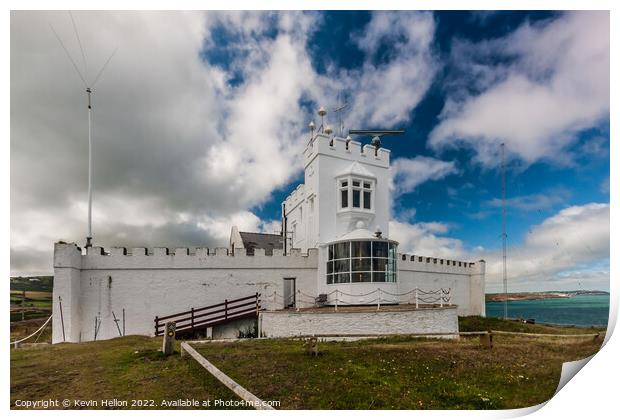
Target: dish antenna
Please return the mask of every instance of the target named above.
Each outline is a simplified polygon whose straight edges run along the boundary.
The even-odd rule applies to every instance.
[[[92,149],[92,100],[93,88],[99,80],[104,71],[117,50],[117,48],[115,48],[98,72],[93,80],[89,82],[86,56],[75,21],[71,12],[69,10],[69,14],[73,28],[81,53],[83,64],[83,74],[80,70],[60,37],[50,22],[50,27],[66,54],[83,84],[86,92],[87,100],[88,124],[88,222],[86,242],[85,248],[92,247],[92,182],[93,178],[92,167],[93,160]]]
[[[349,130],[349,135],[354,134],[352,135],[357,135],[372,136],[372,140],[370,144],[375,147],[375,154],[377,156],[378,150],[381,146],[381,137],[387,135],[393,135],[404,134],[406,130]]]

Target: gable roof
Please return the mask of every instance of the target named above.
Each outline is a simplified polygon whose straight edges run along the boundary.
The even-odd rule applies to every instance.
[[[282,236],[277,234],[256,233],[252,232],[238,232],[243,242],[244,248],[249,249],[263,249],[268,250],[279,249],[283,249],[283,245]]]
[[[356,161],[355,161],[344,170],[340,172],[336,175],[337,177],[349,175],[357,175],[363,177],[376,179],[376,176],[370,171]]]

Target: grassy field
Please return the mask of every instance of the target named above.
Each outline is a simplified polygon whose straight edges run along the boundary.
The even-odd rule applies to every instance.
[[[22,320],[22,310],[24,313],[24,320],[43,317],[51,315],[52,307],[52,293],[48,291],[34,291],[28,290],[24,292],[20,290],[10,290],[10,297],[11,321],[18,321]]]
[[[481,348],[476,338],[451,341],[395,337],[352,342],[320,343],[321,356],[315,357],[307,355],[300,340],[254,340],[232,343],[211,343],[195,347],[217,366],[251,392],[265,400],[279,400],[284,409],[405,408],[409,409],[476,408],[484,409],[525,407],[540,403],[551,397],[558,383],[562,362],[579,359],[596,353],[601,343],[581,338],[541,338],[496,336],[493,350]],[[65,399],[151,399],[155,401],[191,398],[200,400],[213,399],[235,400],[234,395],[191,359],[182,359],[177,355],[163,357],[159,351],[162,339],[133,336],[98,342],[54,345],[42,348],[11,350],[11,406],[18,400]],[[585,329],[547,327],[481,318],[462,318],[460,322],[462,330],[485,330],[490,328],[504,331],[543,332],[543,328],[553,328],[553,332],[571,334]]]
[[[160,351],[161,339],[131,336],[111,340],[78,344],[62,344],[40,348],[11,350],[11,407],[15,408],[15,400],[43,400],[50,399],[93,400],[114,399],[126,401],[137,400],[153,400],[158,406],[162,400],[193,399],[206,400],[218,398],[227,400],[236,398],[232,393],[192,360],[180,358],[178,354],[166,357]],[[161,408],[155,406],[138,408]]]

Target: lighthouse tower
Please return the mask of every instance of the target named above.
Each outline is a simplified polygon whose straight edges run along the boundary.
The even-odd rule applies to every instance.
[[[335,286],[341,291],[350,290],[359,296],[364,289],[375,290],[380,282],[383,289],[396,289],[396,261],[397,243],[389,239],[390,202],[389,179],[390,151],[371,144],[364,145],[351,139],[332,135],[330,127],[321,125],[317,133],[312,130],[312,136],[304,152],[304,183],[299,185],[282,204],[285,241],[285,252],[298,247],[304,252],[309,248],[319,248],[318,287],[319,293],[329,293]],[[350,302],[356,304],[366,302]]]

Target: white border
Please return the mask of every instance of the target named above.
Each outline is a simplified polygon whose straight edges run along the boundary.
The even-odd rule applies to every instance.
[[[361,9],[452,10],[465,8],[469,10],[519,10],[536,9],[611,10],[611,40],[617,40],[618,31],[617,2],[593,0],[585,1],[556,0],[552,1],[534,0],[508,1],[501,2],[486,0],[469,1],[465,3],[457,1],[413,1],[407,2],[391,0],[374,1],[360,0],[353,2],[329,0],[301,0],[294,2],[282,0],[253,1],[231,0],[224,2],[210,3],[193,0],[178,0],[174,2],[155,0],[149,2],[126,0],[92,1],[87,4],[77,1],[58,1],[53,4],[43,1],[10,1],[2,20],[4,24],[2,48],[4,57],[2,94],[3,148],[2,182],[4,197],[10,197],[10,78],[8,62],[10,58],[10,9],[100,9],[201,10],[205,8],[216,10],[249,9]],[[556,396],[545,405],[528,409],[501,411],[393,411],[389,412],[339,411],[320,412],[306,411],[285,412],[225,411],[200,413],[180,411],[174,413],[133,411],[113,413],[121,418],[147,417],[151,419],[192,416],[222,417],[233,418],[255,416],[283,417],[293,415],[302,419],[315,419],[319,417],[358,418],[362,416],[386,416],[409,419],[413,416],[428,418],[496,418],[515,417],[531,413],[531,418],[559,417],[564,419],[605,418],[616,411],[617,392],[619,343],[617,338],[609,333],[606,345]],[[2,244],[2,264],[5,270],[5,297],[9,287],[8,279],[10,271],[9,257],[10,215],[8,199],[2,209],[5,240]],[[619,256],[617,241],[614,234],[618,232],[617,213],[617,196],[611,193],[611,273],[616,273],[616,263]],[[82,417],[83,413],[75,411],[65,412],[11,411],[10,416],[17,418],[73,418]],[[8,346],[4,346],[3,357],[5,375],[3,408],[9,411],[9,361]],[[610,333],[615,325],[618,309],[618,289],[616,280],[610,283],[611,297]],[[618,185],[617,148],[612,141],[611,146],[611,192]],[[612,42],[611,59],[611,75],[618,74],[616,43]],[[617,83],[612,75],[611,86],[611,110],[615,109]],[[610,138],[618,139],[617,117],[612,113]],[[6,307],[3,313],[5,320],[1,325],[3,337],[8,337],[8,311]],[[97,418],[109,417],[109,412],[88,411],[87,416]]]

